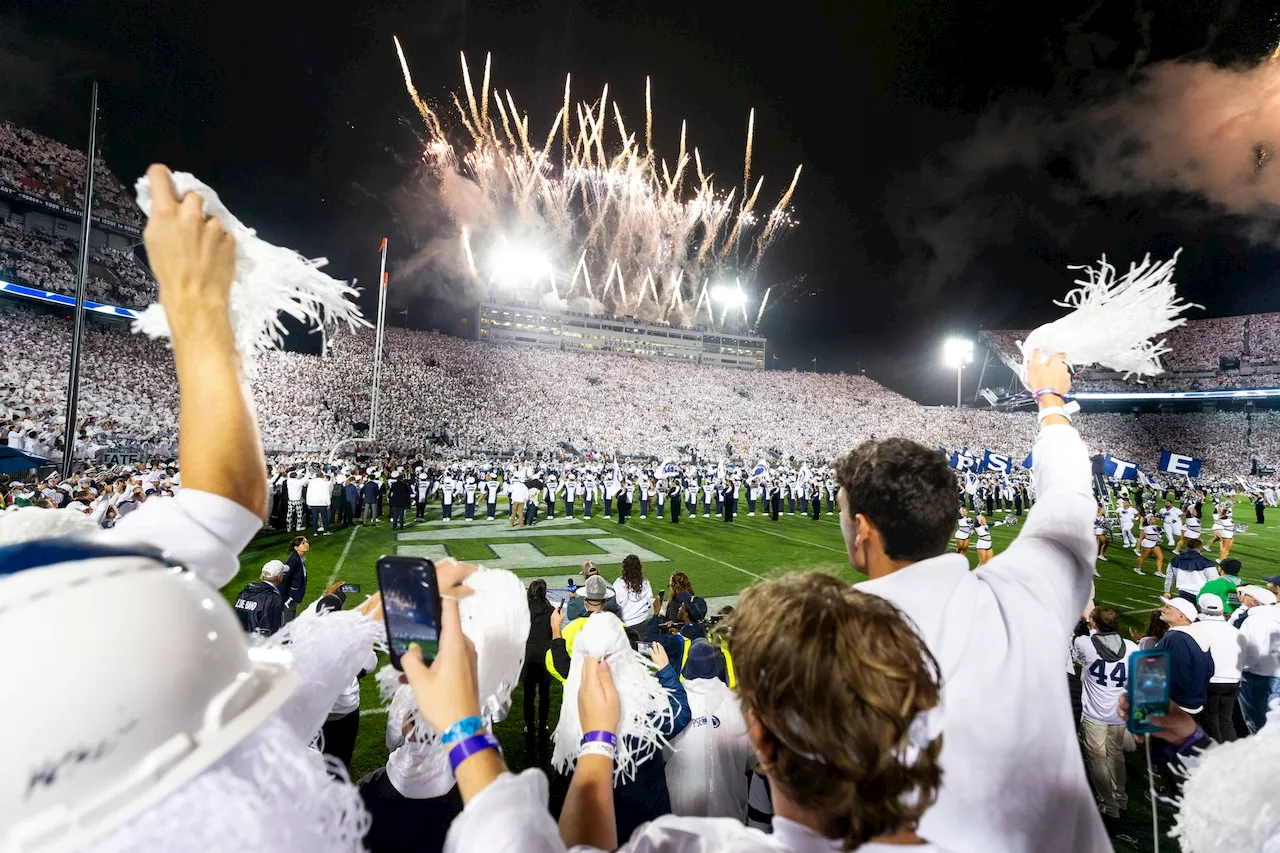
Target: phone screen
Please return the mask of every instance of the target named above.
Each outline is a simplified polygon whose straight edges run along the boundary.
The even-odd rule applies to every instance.
[[[1131,656],[1129,682],[1130,697],[1129,722],[1130,730],[1135,732],[1154,731],[1160,728],[1149,721],[1150,717],[1164,716],[1169,710],[1169,669],[1170,659],[1167,653],[1140,652]]]
[[[639,653],[647,655],[651,653],[653,643],[641,641],[637,643],[637,650]]]
[[[421,646],[424,662],[429,664],[438,652],[440,601],[434,564],[430,560],[410,557],[384,556],[378,560],[377,573],[381,594],[391,662],[396,669],[402,669],[400,659],[412,642]]]
[[[356,583],[344,583],[341,587],[341,591],[345,594],[357,594],[361,592],[361,585]]]

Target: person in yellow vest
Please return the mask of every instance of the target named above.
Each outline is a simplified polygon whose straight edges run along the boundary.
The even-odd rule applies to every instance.
[[[551,618],[552,638],[552,645],[545,657],[546,668],[552,677],[563,683],[567,677],[569,671],[574,639],[579,631],[585,626],[587,620],[593,614],[603,612],[610,587],[601,575],[595,574],[588,578],[582,589],[586,615],[571,620],[565,625],[564,620],[564,608],[558,608]]]

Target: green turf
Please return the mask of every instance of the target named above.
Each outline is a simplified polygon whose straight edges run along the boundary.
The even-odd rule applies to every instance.
[[[803,570],[822,570],[856,582],[864,577],[849,566],[836,516],[823,514],[817,522],[803,515],[784,515],[777,523],[759,515],[753,518],[740,513],[733,526],[712,518],[682,516],[678,526],[651,514],[645,521],[635,517],[622,527],[597,512],[589,522],[578,519],[578,525],[604,529],[606,534],[530,537],[526,540],[547,556],[600,554],[601,549],[586,540],[602,536],[623,538],[670,561],[646,563],[646,573],[655,589],[665,587],[669,573],[680,569],[689,575],[697,592],[705,597],[733,595],[757,579]],[[376,589],[374,566],[379,554],[395,552],[396,541],[386,520],[374,527],[338,529],[332,536],[310,537],[308,602],[337,580],[362,584],[364,594]],[[1096,584],[1096,602],[1118,608],[1127,626],[1142,629],[1159,596],[1164,581],[1151,576],[1154,560],[1148,559],[1145,578],[1132,573],[1137,557],[1117,544],[1111,547]],[[384,717],[372,678],[362,682],[362,720],[352,770],[355,779],[385,763]],[[1251,524],[1247,533],[1237,535],[1232,553],[1244,563],[1243,576],[1254,581],[1280,566],[1280,515],[1264,528]],[[1130,807],[1125,828],[1116,839],[1117,851],[1152,849],[1144,764],[1138,754],[1129,757]],[[255,579],[265,561],[286,557],[289,534],[266,533],[256,538],[242,554],[240,575],[223,589],[230,601],[244,585]],[[546,764],[545,756],[527,755],[523,734],[522,693],[517,687],[509,718],[495,728],[512,769]],[[448,529],[474,528],[479,538],[443,542],[451,555],[460,559],[486,561],[496,558],[484,531],[507,530],[461,521],[458,512]],[[566,577],[576,572],[573,566],[517,571],[523,577]],[[1021,527],[993,527],[994,546],[999,554]],[[1239,520],[1252,521],[1253,505],[1242,501],[1236,511]],[[439,525],[417,525],[410,521],[405,533],[444,529]],[[551,726],[555,726],[561,694],[553,690]],[[605,577],[617,577],[617,565],[603,565]],[[1171,825],[1171,815],[1162,809],[1162,826]],[[438,504],[430,510],[428,519],[440,519]],[[976,566],[976,551],[970,548],[970,562]],[[498,507],[501,518],[507,506]],[[354,595],[349,604],[363,599]]]

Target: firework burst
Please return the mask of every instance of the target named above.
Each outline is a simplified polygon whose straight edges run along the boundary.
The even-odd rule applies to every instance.
[[[596,100],[573,102],[570,77],[566,77],[563,102],[544,137],[531,136],[528,116],[520,113],[510,93],[490,90],[491,64],[487,56],[478,94],[462,55],[463,95],[452,94],[452,106],[467,135],[464,145],[454,146],[437,114],[417,93],[398,39],[395,44],[408,91],[428,130],[422,157],[459,229],[459,251],[466,269],[487,294],[496,290],[583,310],[631,316],[686,326],[699,322],[754,330],[763,316],[769,291],[758,292],[757,275],[768,249],[796,224],[788,207],[801,173],[799,165],[776,205],[765,213],[756,209],[765,179],[750,180],[755,113],[749,112],[742,186],[723,191],[704,168],[698,148],[688,151],[682,122],[678,155],[671,165],[654,151],[650,80],[646,79],[643,140],[629,127],[606,85]],[[713,301],[722,302],[718,316]]]

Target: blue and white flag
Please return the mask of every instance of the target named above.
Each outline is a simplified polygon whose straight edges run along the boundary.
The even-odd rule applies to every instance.
[[[949,463],[952,468],[961,471],[968,471],[977,468],[979,460],[968,453],[968,448],[963,449],[955,452],[949,457]]]
[[[1168,450],[1163,450],[1159,465],[1158,470],[1169,473],[1185,475],[1189,477],[1199,477],[1203,463],[1202,459],[1172,452]]]
[[[751,478],[757,478],[765,476],[767,472],[767,466],[764,461],[760,461],[751,471]]]
[[[659,471],[659,478],[670,478],[679,476],[679,470],[674,460],[669,459],[664,461]]]
[[[1022,463],[1022,467],[1030,471],[1033,467],[1033,453],[1029,452],[1025,458]]]
[[[1009,456],[995,453],[989,450],[985,451],[979,471],[985,471],[1007,475],[1012,469],[1012,460]]]
[[[1138,466],[1134,463],[1107,454],[1104,461],[1104,473],[1108,476],[1123,480],[1138,480]]]

